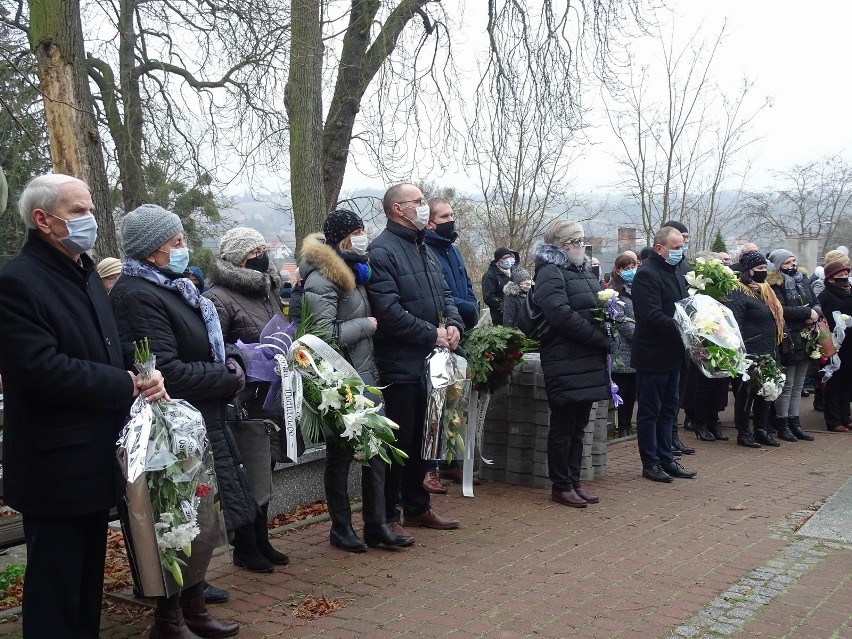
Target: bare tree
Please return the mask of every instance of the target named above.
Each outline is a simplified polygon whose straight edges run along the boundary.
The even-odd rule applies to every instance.
[[[841,155],[832,155],[817,161],[795,166],[788,170],[775,173],[775,177],[782,184],[778,190],[753,193],[747,198],[741,209],[752,225],[754,236],[762,242],[778,242],[788,238],[818,238],[821,255],[835,246],[842,228],[847,224],[852,213],[852,168]]]
[[[712,75],[713,60],[725,34],[724,24],[713,41],[701,41],[696,31],[682,49],[674,48],[675,29],[669,35],[658,29],[657,36],[661,46],[663,86],[656,93],[653,85],[654,69],[630,61],[626,87],[613,95],[616,106],[607,109],[610,125],[623,148],[618,157],[624,176],[622,184],[631,200],[638,204],[637,222],[648,242],[664,220],[677,218],[690,228],[692,244],[699,250],[709,247],[717,232],[723,232],[733,222],[747,169],[738,173],[734,170],[745,149],[757,139],[751,133],[756,118],[769,103],[768,99],[752,108],[753,82],[745,79],[735,92],[728,94],[721,90]]]

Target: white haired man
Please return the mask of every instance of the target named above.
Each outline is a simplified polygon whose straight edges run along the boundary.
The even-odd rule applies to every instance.
[[[115,442],[132,402],[141,392],[150,402],[166,396],[161,373],[157,372],[147,383],[128,370],[107,294],[87,252],[93,248],[98,231],[89,190],[85,183],[68,175],[50,174],[33,178],[20,196],[19,212],[30,233],[21,253],[0,270],[0,362],[5,394],[4,457],[4,503],[22,513],[27,547],[27,564],[23,597],[23,637],[58,637],[97,638],[99,631],[108,512],[117,502]]]

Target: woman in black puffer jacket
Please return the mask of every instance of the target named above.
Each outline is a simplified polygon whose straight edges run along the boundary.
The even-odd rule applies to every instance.
[[[598,303],[597,295],[603,288],[588,268],[585,258],[583,228],[578,222],[557,219],[546,228],[543,244],[537,247],[535,254],[536,268],[534,298],[552,328],[541,339],[541,361],[551,413],[548,441],[548,462],[553,501],[574,507],[582,507],[599,501],[599,497],[580,483],[583,432],[589,419],[592,403],[609,398],[610,386],[606,360],[612,342],[594,316]]]
[[[202,413],[213,454],[218,488],[227,528],[232,531],[253,522],[259,509],[250,492],[233,438],[225,423],[226,405],[244,385],[244,374],[237,364],[226,357],[219,319],[212,302],[201,296],[193,283],[184,277],[189,255],[179,217],[155,205],[142,205],[125,216],[121,224],[122,243],[125,255],[123,273],[110,294],[124,350],[131,350],[133,342],[147,338],[171,397],[188,401]],[[159,598],[150,638],[163,639],[194,637],[229,637],[238,634],[239,624],[216,621],[206,610],[204,599],[204,572],[214,549],[208,545],[197,547],[193,541],[192,563],[205,566],[201,573],[185,577],[181,595]]]
[[[767,259],[761,254],[755,251],[743,254],[740,261],[741,269],[739,287],[731,293],[728,304],[739,326],[747,354],[751,356],[770,355],[775,357],[784,329],[783,310],[771,287],[766,283],[767,271]],[[740,383],[735,402],[735,424],[738,431],[737,444],[748,447],[760,448],[762,444],[773,446],[781,445],[766,432],[770,405],[762,396],[757,394],[750,382]],[[749,401],[753,397],[753,413],[754,433],[749,427]]]

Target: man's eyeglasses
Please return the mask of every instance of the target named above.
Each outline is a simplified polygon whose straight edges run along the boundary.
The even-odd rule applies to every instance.
[[[577,240],[569,240],[563,243],[563,247],[570,248],[576,248],[585,247],[585,239],[579,239]]]
[[[426,198],[417,198],[417,199],[395,202],[398,204],[415,203],[419,206],[427,205],[428,203]]]

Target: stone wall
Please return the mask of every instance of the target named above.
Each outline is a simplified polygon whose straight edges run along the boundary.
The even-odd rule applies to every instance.
[[[533,353],[524,356],[524,363],[514,369],[510,384],[491,398],[484,428],[483,441],[483,456],[494,461],[493,465],[481,464],[480,475],[484,479],[543,488],[550,487],[547,460],[547,440],[550,415],[539,354]],[[606,473],[607,420],[609,401],[594,403],[584,435],[582,476],[585,481]]]

